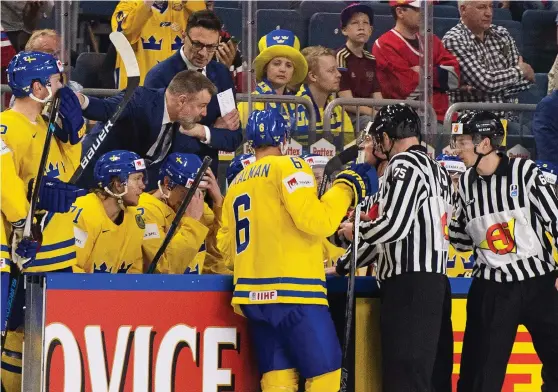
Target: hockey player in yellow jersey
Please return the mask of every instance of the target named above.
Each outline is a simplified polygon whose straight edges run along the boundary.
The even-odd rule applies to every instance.
[[[166,262],[158,264],[158,272],[175,274],[192,273],[232,273],[224,268],[224,263],[216,249],[216,235],[213,223],[216,216],[220,218],[220,209],[222,204],[222,198],[215,178],[209,170],[189,205],[181,221],[178,229],[165,252]],[[196,174],[202,165],[199,157],[193,154],[179,153],[173,153],[166,158],[161,167],[158,182],[158,190],[151,194],[145,193],[140,197],[139,209],[143,212],[146,222],[146,228],[143,245],[145,268],[149,266],[161,244]],[[204,201],[204,194],[202,190],[209,188],[214,201],[214,208],[219,210],[215,215]],[[215,201],[215,187],[218,195]]]
[[[142,243],[144,235],[145,225],[141,212],[136,207],[147,182],[145,161],[137,154],[129,151],[117,150],[102,155],[96,163],[94,170],[94,180],[98,187],[91,193],[86,196],[78,198],[72,208],[74,228],[77,252],[78,266],[88,273],[143,273]]]
[[[318,200],[315,179],[309,166],[301,158],[282,156],[288,142],[288,132],[284,118],[275,111],[254,111],[249,118],[246,130],[247,138],[255,149],[256,161],[237,175],[228,190],[223,207],[223,227],[218,237],[220,249],[226,249],[234,263],[234,290],[232,303],[236,311],[248,317],[252,341],[257,354],[259,369],[262,374],[261,385],[263,392],[293,392],[298,390],[298,373],[306,379],[306,391],[319,392],[339,391],[340,381],[341,349],[328,308],[323,261],[322,240],[335,231],[348,208],[364,198],[367,188],[366,165],[358,165],[339,174],[332,187],[322,198]]]
[[[62,65],[51,55],[38,52],[20,52],[11,61],[7,69],[8,83],[15,98],[14,107],[3,112],[0,118],[1,200],[0,240],[1,244],[0,269],[3,281],[2,288],[6,291],[6,276],[12,268],[19,268],[26,272],[71,271],[76,262],[74,239],[70,214],[66,213],[81,191],[67,183],[79,163],[84,125],[79,102],[73,92],[62,84]],[[46,105],[58,93],[61,99],[59,111],[60,122],[56,124],[45,169],[45,174],[39,194],[38,209],[42,213],[36,217],[42,222],[42,242],[23,238],[23,228],[29,209],[28,197],[34,179],[37,175],[47,132],[47,125],[41,115]],[[23,337],[23,327],[24,285],[20,282],[9,321],[5,350],[2,354],[2,386],[8,392],[21,390],[21,352]],[[6,305],[3,298],[2,307],[2,328],[4,328]]]
[[[113,31],[121,31],[133,46],[140,70],[140,85],[143,85],[144,79],[148,71],[155,65],[171,56],[182,47],[188,18],[194,12],[206,9],[205,1],[172,1],[120,1],[113,14],[111,23]],[[120,57],[117,57],[115,68],[116,78],[119,90],[126,87],[127,76]]]

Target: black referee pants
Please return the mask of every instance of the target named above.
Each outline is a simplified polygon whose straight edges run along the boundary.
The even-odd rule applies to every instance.
[[[382,346],[383,392],[451,392],[451,378],[453,362],[453,336],[451,320],[451,291],[448,279],[445,275],[425,272],[405,273],[389,279],[381,283],[381,340]]]
[[[524,324],[531,335],[535,349],[543,365],[543,379],[547,391],[558,391],[558,292],[554,286],[558,275],[554,273],[520,282],[502,283],[473,278],[467,300],[467,319],[463,345],[458,392],[490,392],[501,391],[505,376],[506,369],[519,324]]]

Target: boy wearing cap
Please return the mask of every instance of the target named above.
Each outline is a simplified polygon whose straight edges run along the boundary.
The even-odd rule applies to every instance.
[[[419,99],[421,94],[420,87],[420,61],[423,51],[420,46],[419,33],[421,16],[420,11],[420,1],[401,0],[389,1],[395,21],[395,27],[381,36],[374,44],[372,52],[376,59],[377,69],[377,76],[380,84],[383,97],[391,99]],[[458,88],[460,75],[458,59],[446,49],[439,38],[433,35],[432,39],[433,53],[432,57],[433,67],[433,89],[432,104],[439,122],[443,122],[444,117],[449,105],[448,91]]]
[[[347,37],[346,44],[337,51],[337,63],[341,69],[341,83],[339,96],[343,98],[368,98],[383,99],[376,74],[376,61],[374,56],[364,48],[372,33],[373,15],[373,9],[363,4],[354,4],[345,8],[341,13],[341,26],[343,35]],[[357,124],[357,106],[345,106],[354,126],[357,131],[364,129],[367,123],[371,121],[375,112],[373,107],[360,106],[360,113]]]

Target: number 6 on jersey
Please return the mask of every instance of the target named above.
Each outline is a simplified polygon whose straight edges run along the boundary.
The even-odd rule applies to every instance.
[[[233,205],[236,227],[236,253],[237,255],[246,250],[250,242],[250,221],[247,215],[251,208],[251,197],[247,194],[240,195],[234,200]]]

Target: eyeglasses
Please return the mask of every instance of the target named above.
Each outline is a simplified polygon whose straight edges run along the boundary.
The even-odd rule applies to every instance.
[[[219,44],[211,44],[207,45],[202,43],[198,41],[193,41],[189,35],[190,34],[186,33],[186,36],[191,43],[193,49],[198,52],[203,50],[205,48],[210,53],[216,52],[219,47]]]

